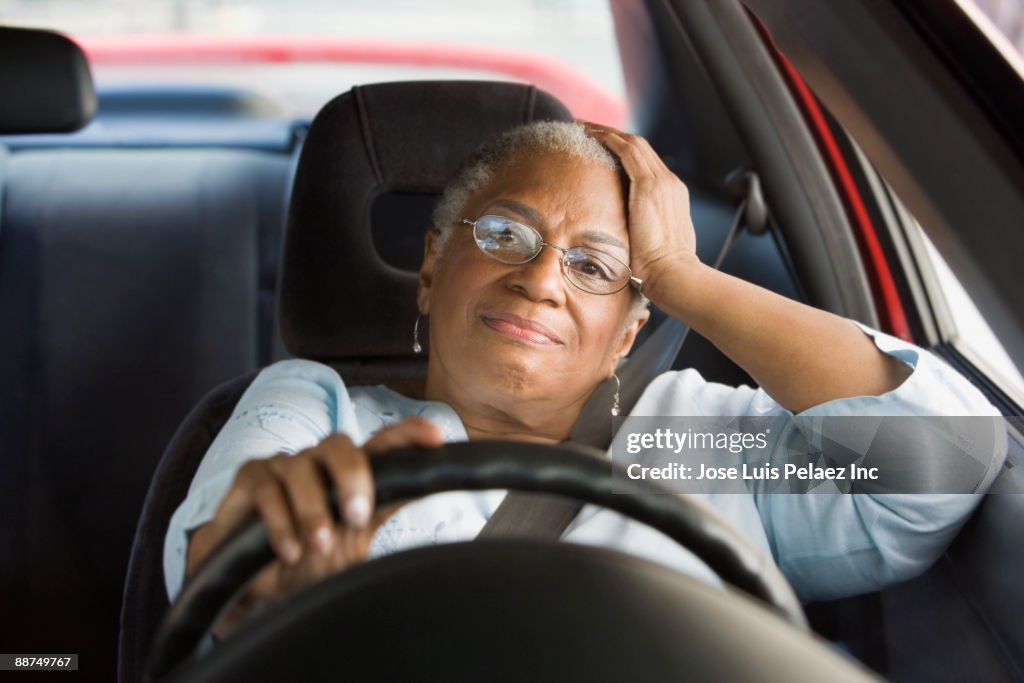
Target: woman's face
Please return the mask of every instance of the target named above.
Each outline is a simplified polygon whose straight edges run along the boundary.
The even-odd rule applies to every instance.
[[[475,243],[471,225],[456,225],[442,254],[435,253],[436,236],[428,236],[427,252],[420,276],[420,309],[430,317],[430,364],[427,380],[445,383],[444,394],[465,401],[482,401],[486,405],[538,399],[556,409],[582,403],[603,379],[610,377],[618,360],[627,352],[646,315],[628,320],[633,294],[629,287],[613,295],[595,295],[579,290],[562,277],[560,251],[545,247],[533,261],[515,266],[499,262],[482,253]],[[543,240],[563,247],[588,246],[604,251],[629,264],[629,245],[622,183],[613,169],[584,164],[571,156],[545,151],[517,155],[501,167],[495,179],[470,198],[459,218],[474,220],[487,213],[506,216],[536,228]]]

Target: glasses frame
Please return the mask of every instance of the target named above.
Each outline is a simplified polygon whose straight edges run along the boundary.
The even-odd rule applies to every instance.
[[[464,224],[472,226],[474,231],[474,241],[481,252],[493,260],[510,265],[520,265],[531,262],[541,254],[544,247],[551,247],[561,252],[560,267],[564,279],[575,288],[586,293],[601,296],[616,294],[631,285],[641,291],[643,280],[634,276],[629,266],[619,259],[601,250],[578,245],[567,248],[545,241],[540,233],[533,227],[521,221],[496,214],[484,214],[474,221],[462,218],[456,224]],[[503,261],[482,247],[476,233],[477,223],[486,218],[494,218],[515,223],[533,232],[537,237],[539,247],[533,255],[522,261]],[[569,252],[574,249],[584,249],[597,253],[622,265],[626,270],[628,277],[619,288],[608,292],[597,292],[591,291],[574,282],[567,272],[567,261]]]

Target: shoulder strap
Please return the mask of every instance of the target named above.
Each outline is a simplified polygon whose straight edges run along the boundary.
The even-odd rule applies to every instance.
[[[478,534],[477,538],[500,537],[523,537],[554,540],[560,538],[583,506],[581,502],[557,496],[510,491]],[[690,329],[679,321],[669,317],[664,320],[657,329],[626,362],[618,373],[620,380],[619,401],[622,414],[628,415],[645,389],[655,377],[670,369]],[[767,230],[767,215],[757,175],[749,171],[734,171],[726,180],[742,198],[732,224],[713,266],[719,268],[744,224],[752,234],[759,234]],[[607,450],[612,442],[612,424],[608,413],[614,391],[612,381],[602,383],[590,396],[572,429],[569,440]]]
[[[498,537],[516,537],[540,539],[555,539],[559,538],[581,509],[582,504],[577,501],[556,496],[510,491],[478,534],[477,538]]]

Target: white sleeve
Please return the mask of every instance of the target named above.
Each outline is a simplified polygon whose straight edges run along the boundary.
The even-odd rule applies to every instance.
[[[363,441],[348,393],[338,373],[326,365],[306,360],[285,360],[268,367],[257,376],[238,402],[232,414],[204,456],[191,483],[187,496],[172,516],[164,543],[164,576],[169,597],[173,601],[183,584],[188,532],[208,522],[233,481],[237,470],[248,460],[269,457],[281,452],[291,454],[314,445],[332,433],[339,431],[347,432],[358,444]]]
[[[977,389],[945,363],[928,352],[893,337],[861,326],[880,350],[912,366],[913,372],[901,386],[881,396],[863,396],[831,401],[802,412],[802,416],[993,416],[986,440],[982,438],[980,449],[971,453],[983,467],[974,494],[911,493],[799,494],[755,494],[755,498],[775,559],[803,601],[837,598],[870,591],[916,576],[930,566],[951,541],[997,475],[1006,456],[1006,428],[997,411]],[[929,450],[919,454],[922,467],[957,453],[936,453],[934,449],[957,442],[958,434],[950,434],[948,439],[928,443]]]

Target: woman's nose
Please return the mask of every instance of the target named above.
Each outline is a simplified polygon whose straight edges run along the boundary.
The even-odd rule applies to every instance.
[[[540,301],[547,300],[560,305],[565,302],[565,288],[567,284],[563,276],[561,263],[563,254],[559,249],[545,245],[534,259],[518,266],[508,277],[507,282],[514,287],[518,288],[531,300]]]

